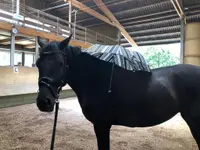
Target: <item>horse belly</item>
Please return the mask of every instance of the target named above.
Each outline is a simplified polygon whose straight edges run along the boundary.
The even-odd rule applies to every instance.
[[[121,104],[121,107],[117,114],[116,118],[116,122],[115,125],[120,125],[132,127],[145,127],[154,126],[162,123],[172,118],[172,117],[176,115],[177,111],[164,111],[164,112],[159,109],[155,109],[146,105],[134,105],[136,106],[129,104],[131,105],[122,106]]]
[[[177,114],[174,114],[174,115],[164,118],[157,118],[155,117],[157,116],[153,117],[152,116],[148,118],[148,115],[147,117],[135,118],[134,117],[130,118],[124,117],[125,118],[120,118],[116,121],[114,125],[119,125],[131,127],[149,127],[153,126],[158,125],[170,119]]]

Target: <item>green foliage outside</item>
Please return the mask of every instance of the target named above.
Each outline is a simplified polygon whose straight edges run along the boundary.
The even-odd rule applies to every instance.
[[[146,52],[143,55],[144,57],[147,61],[151,69],[162,67],[175,65],[180,63],[180,59],[179,58],[172,55],[169,50],[165,50],[161,48],[161,49],[153,47],[149,47],[151,48],[148,48]]]

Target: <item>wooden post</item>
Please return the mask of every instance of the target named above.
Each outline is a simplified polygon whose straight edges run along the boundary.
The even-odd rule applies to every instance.
[[[39,50],[38,37],[36,37],[35,40],[35,56],[34,63],[35,65],[38,58],[39,54]]]
[[[69,5],[69,13],[68,11],[69,15],[69,21],[68,19],[69,24],[69,28],[71,28],[71,18],[72,6],[72,2],[70,1],[68,1]]]
[[[22,66],[25,66],[25,52],[22,52]]]
[[[14,67],[14,60],[15,46],[15,35],[12,31],[11,33],[11,44],[10,57],[10,66],[13,67]]]
[[[118,31],[118,45],[122,44],[121,43],[121,33],[122,32]]]
[[[180,47],[180,63],[183,64],[184,62],[184,51],[185,47],[184,49],[185,37],[185,33],[184,26],[185,28],[184,19],[183,17],[181,20],[181,30],[180,28],[181,32],[181,36]]]

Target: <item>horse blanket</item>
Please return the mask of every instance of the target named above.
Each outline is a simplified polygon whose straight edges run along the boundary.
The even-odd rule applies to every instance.
[[[94,45],[86,49],[83,49],[82,51],[102,60],[105,61],[112,63],[121,67],[127,70],[134,71],[132,72],[140,71],[151,72],[150,68],[143,56],[139,53],[139,52],[126,49],[123,47],[119,45],[106,45],[94,44]]]

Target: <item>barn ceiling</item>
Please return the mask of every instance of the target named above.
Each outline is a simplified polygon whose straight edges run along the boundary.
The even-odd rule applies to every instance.
[[[172,4],[170,0],[102,0],[110,10],[124,27],[138,45],[138,46],[147,45],[163,44],[172,43],[180,43],[180,19]],[[200,21],[200,0],[179,0],[183,6],[185,14],[187,18],[187,22]],[[68,5],[62,5],[67,3],[62,0],[41,0],[47,4],[48,8],[59,6],[56,8],[46,11],[61,18],[68,20]],[[101,25],[105,23],[98,19],[78,9],[77,18],[77,24],[87,27],[92,27]],[[80,2],[98,12],[103,15],[104,15],[99,9],[93,1],[94,0],[77,0]],[[121,41],[123,46],[127,47],[131,46],[122,36]],[[74,14],[72,14],[72,22],[74,18]]]

